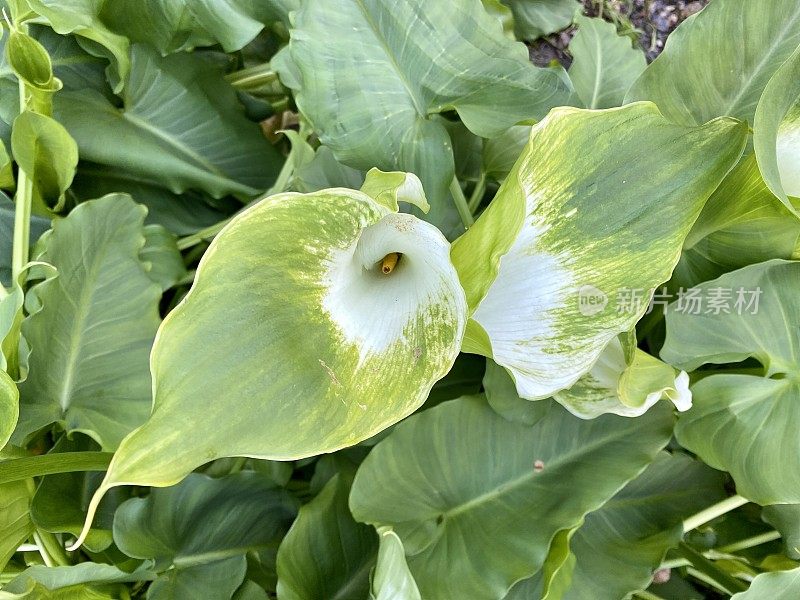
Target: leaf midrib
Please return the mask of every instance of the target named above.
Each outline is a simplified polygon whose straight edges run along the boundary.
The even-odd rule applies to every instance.
[[[90,311],[88,307],[91,303],[99,274],[101,270],[100,265],[107,256],[110,238],[106,237],[101,246],[99,252],[93,253],[93,262],[87,273],[78,301],[75,305],[77,315],[70,329],[70,345],[65,366],[65,373],[61,380],[61,386],[58,394],[59,404],[62,410],[62,416],[65,416],[67,411],[70,406],[73,393],[73,382],[77,368],[77,360],[82,344],[86,321]],[[61,289],[65,297],[70,297],[61,273],[54,282]]]
[[[762,53],[762,58],[753,70],[748,77],[746,82],[739,86],[738,92],[728,103],[724,110],[719,114],[726,115],[732,115],[732,111],[735,106],[750,89],[755,79],[762,71],[764,66],[773,56],[776,51],[786,40],[785,35],[800,17],[800,9],[794,13],[792,18],[785,22],[784,26],[773,38],[773,44],[769,46],[767,51]]]
[[[363,0],[354,0],[363,16],[366,23],[369,27],[373,34],[375,39],[383,50],[386,57],[397,77],[405,88],[416,110],[420,116],[426,116],[428,112],[422,105],[421,101],[417,98],[411,86],[399,64],[397,62],[385,38],[380,32],[376,24],[364,4]]]
[[[162,141],[170,148],[174,149],[178,154],[182,154],[187,162],[194,162],[195,166],[199,166],[215,176],[223,179],[227,182],[235,184],[237,188],[245,187],[237,182],[233,181],[220,169],[215,165],[200,155],[193,149],[178,139],[151,124],[144,119],[126,110],[120,113],[122,117],[127,120],[135,126],[138,127]]]
[[[445,520],[474,509],[524,485],[534,478],[541,475],[532,468],[522,475],[506,483],[468,500],[442,513]],[[546,469],[551,470],[557,469],[564,464],[574,462],[576,458],[592,452],[596,449],[628,435],[628,430],[618,432],[611,436],[596,440],[587,445],[580,447],[578,451],[566,457],[560,457],[548,462]]]

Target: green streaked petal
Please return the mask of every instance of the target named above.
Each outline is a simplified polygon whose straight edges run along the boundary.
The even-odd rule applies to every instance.
[[[193,288],[179,306],[168,315],[158,333],[151,358],[155,396],[151,420],[124,440],[95,499],[112,486],[134,483],[163,487],[178,482],[197,466],[218,457],[241,456],[288,460],[320,454],[358,443],[407,416],[424,402],[433,384],[449,371],[459,351],[466,320],[466,300],[449,257],[449,243],[435,227],[408,214],[393,213],[362,192],[338,188],[305,195],[293,193],[270,196],[239,215],[216,237],[199,265]],[[382,272],[382,259],[393,252],[402,255],[389,275]]]
[[[603,350],[591,370],[580,378],[577,383],[568,389],[555,393],[554,398],[576,416],[583,418],[592,418],[608,413],[631,417],[641,416],[660,399],[669,398],[679,410],[688,410],[691,406],[692,397],[688,387],[689,379],[685,372],[680,372],[637,348],[630,360],[626,359],[624,350],[619,338],[614,338]]]
[[[616,109],[592,111],[569,108],[557,109],[532,130],[530,141],[489,208],[466,234],[454,243],[452,257],[463,283],[474,319],[487,336],[471,335],[471,350],[491,357],[514,375],[520,396],[531,399],[544,398],[573,384],[591,366],[612,337],[630,329],[645,312],[651,291],[668,279],[678,259],[683,241],[709,195],[741,156],[746,136],[746,125],[731,119],[718,119],[700,127],[682,127],[669,123],[651,103],[639,103]],[[642,146],[651,150],[642,156]],[[633,172],[627,165],[638,164]]]

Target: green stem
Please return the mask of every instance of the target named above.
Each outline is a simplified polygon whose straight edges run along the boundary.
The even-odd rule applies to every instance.
[[[17,281],[28,261],[30,240],[30,224],[33,187],[33,183],[22,169],[18,169],[18,176],[17,191],[15,197],[15,213],[12,258],[12,284]],[[24,112],[27,108],[27,101],[25,85],[21,78],[18,82],[19,98],[19,113]]]
[[[747,590],[748,585],[722,570],[696,550],[684,542],[680,542],[677,548],[678,552],[691,562],[692,566],[698,571],[705,574],[726,589],[727,592],[731,594]]]
[[[179,250],[185,250],[202,242],[212,240],[230,221],[234,217],[231,217],[217,223],[188,236],[183,237],[177,240],[177,246]]]
[[[233,474],[242,471],[246,464],[249,459],[248,457],[237,457],[229,470],[229,474]]]
[[[113,453],[107,452],[72,452],[70,453],[58,453],[12,459],[0,462],[0,484],[28,479],[34,477],[62,473],[88,471],[105,471],[112,460]]]
[[[633,593],[633,597],[642,600],[664,600],[663,598],[646,590],[641,590]]]
[[[466,199],[456,176],[454,176],[450,183],[449,189],[453,198],[455,206],[463,223],[465,229],[469,229],[474,223],[474,219],[470,210]]]
[[[684,532],[690,531],[710,521],[747,503],[748,500],[738,495],[735,495],[705,509],[683,521],[683,528]]]
[[[479,206],[481,201],[483,198],[486,188],[486,178],[485,173],[482,172],[479,179],[474,188],[468,202],[468,206],[470,213],[474,215]]]
[[[750,548],[782,538],[781,535],[778,531],[770,531],[717,548],[716,551],[723,553],[733,553]]]
[[[52,533],[39,529],[34,532],[34,538],[46,563],[47,563],[46,554],[56,566],[69,566],[71,563],[63,547]]]
[[[225,78],[230,84],[239,89],[252,89],[271,84],[278,80],[278,76],[276,72],[272,70],[269,62],[256,66],[243,69],[226,75]]]
[[[55,561],[49,554],[44,544],[39,536],[38,530],[33,533],[34,540],[36,544],[45,566],[49,567],[53,567],[57,566]]]

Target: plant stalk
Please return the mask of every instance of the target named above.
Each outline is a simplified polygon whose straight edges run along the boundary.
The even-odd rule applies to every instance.
[[[711,561],[705,557],[699,552],[684,542],[680,542],[676,550],[687,559],[697,571],[703,573],[712,579],[725,589],[728,593],[733,594],[748,590],[748,585],[720,569]]]
[[[769,531],[762,534],[741,540],[716,549],[718,552],[730,554],[776,540],[781,538],[781,534],[776,531]]]
[[[479,179],[474,188],[468,202],[468,206],[470,213],[474,215],[478,208],[485,192],[486,188],[486,178],[485,173],[482,172]]]
[[[18,169],[18,175],[17,190],[15,196],[15,211],[12,256],[12,286],[17,281],[28,261],[30,241],[30,224],[33,189],[33,183],[22,169]],[[27,109],[27,97],[24,83],[20,78],[18,82],[19,94],[19,110],[20,114]]]
[[[688,532],[710,521],[747,503],[748,500],[739,495],[735,495],[705,509],[690,517],[683,522],[683,528],[684,532]]]
[[[269,62],[256,66],[243,69],[226,75],[225,78],[230,84],[239,89],[251,89],[270,84],[278,80],[278,76],[276,72],[272,70]]]
[[[40,529],[36,529],[33,535],[43,559],[48,566],[69,566],[71,563],[63,547],[52,533]]]
[[[449,189],[453,197],[454,203],[465,229],[469,229],[474,223],[474,219],[468,205],[467,200],[461,188],[458,180],[456,176],[454,176],[449,186]]]
[[[7,460],[0,462],[0,484],[28,479],[34,477],[62,473],[86,471],[102,471],[106,470],[113,456],[112,452],[71,452],[40,455]]]

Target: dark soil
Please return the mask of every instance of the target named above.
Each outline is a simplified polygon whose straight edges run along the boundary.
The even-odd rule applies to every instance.
[[[618,33],[630,36],[638,42],[646,53],[648,61],[652,61],[662,51],[668,35],[685,19],[703,8],[710,0],[583,0],[585,14],[594,17],[599,16],[617,26]],[[539,66],[547,66],[553,59],[568,67],[572,59],[566,49],[575,30],[571,27],[563,31],[537,40],[529,45],[531,60]]]

